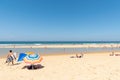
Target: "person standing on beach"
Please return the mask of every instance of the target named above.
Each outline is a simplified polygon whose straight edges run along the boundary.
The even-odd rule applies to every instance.
[[[6,64],[7,62],[9,64],[11,61],[13,66],[14,64],[14,58],[16,61],[16,58],[13,53],[12,50],[10,50],[7,56]]]

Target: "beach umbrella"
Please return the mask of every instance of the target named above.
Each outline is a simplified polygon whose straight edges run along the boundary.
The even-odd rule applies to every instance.
[[[17,61],[19,62],[23,61],[23,59],[28,55],[24,53],[20,53]]]
[[[41,62],[43,58],[37,54],[29,54],[31,55],[27,55],[24,59],[24,61],[25,63],[33,65]]]
[[[36,54],[33,52],[26,52],[27,55]]]

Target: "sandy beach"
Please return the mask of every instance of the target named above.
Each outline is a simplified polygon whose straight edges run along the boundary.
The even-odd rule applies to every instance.
[[[22,69],[26,64],[24,62],[20,63],[15,62],[15,65],[9,65],[5,64],[5,58],[0,58],[0,79],[3,80],[17,80],[15,79],[22,80],[119,80],[120,72],[120,65],[119,60],[120,62],[120,56],[118,55],[110,56],[111,53],[109,52],[105,53],[96,53],[84,54],[83,58],[71,58],[71,57],[76,55],[74,54],[50,55],[44,56],[46,55],[42,55],[43,59],[42,63],[41,61],[42,68],[35,70],[28,70],[27,68],[23,69]],[[115,54],[120,54],[120,52],[115,52]]]

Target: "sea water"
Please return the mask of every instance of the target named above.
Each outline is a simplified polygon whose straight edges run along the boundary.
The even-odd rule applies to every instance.
[[[116,51],[120,51],[120,48],[118,47],[114,48],[0,48],[0,57],[1,55],[5,55],[10,51],[8,50],[13,50],[13,52],[22,53],[28,52],[31,51],[36,53],[45,54],[50,54],[54,53],[52,54],[63,53],[67,53],[65,54],[74,53],[79,53],[83,52],[81,53],[96,52],[100,52],[111,51],[115,50]],[[60,44],[58,45],[71,44],[120,44],[120,41],[0,41],[0,46],[1,46],[5,45],[3,46],[11,45],[15,46],[15,45],[19,46],[20,45],[29,45],[27,46],[31,45],[29,46],[34,45],[32,46],[36,45],[40,45],[38,46],[43,45],[55,45]]]

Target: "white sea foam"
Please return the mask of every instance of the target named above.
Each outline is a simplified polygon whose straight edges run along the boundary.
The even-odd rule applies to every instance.
[[[41,44],[33,44],[36,45],[43,45]]]

